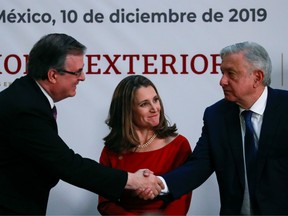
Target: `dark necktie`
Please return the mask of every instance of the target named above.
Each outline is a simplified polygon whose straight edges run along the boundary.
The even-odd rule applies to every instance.
[[[53,116],[56,121],[57,118],[57,110],[55,104],[54,107],[52,109]]]
[[[253,126],[251,121],[251,117],[253,112],[249,110],[246,110],[241,113],[245,120],[246,131],[245,132],[245,156],[246,168],[247,176],[249,191],[250,199],[252,207],[253,209],[253,204],[255,200],[255,189],[256,183],[255,185],[256,177],[255,179],[256,165],[256,161],[257,151],[254,138],[254,131]]]

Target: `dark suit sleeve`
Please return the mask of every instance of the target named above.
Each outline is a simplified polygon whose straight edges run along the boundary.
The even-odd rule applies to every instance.
[[[175,199],[179,198],[182,195],[193,190],[199,186],[206,181],[213,171],[210,160],[210,152],[209,145],[208,132],[205,123],[205,113],[204,116],[204,125],[202,129],[202,133],[192,154],[186,163],[178,168],[162,176],[165,180],[169,190],[170,195]]]
[[[17,154],[16,158],[19,158],[19,162],[23,158],[33,164],[33,168],[27,164],[20,164],[24,170],[26,168],[26,175],[30,175],[31,184],[39,185],[39,180],[46,184],[52,184],[56,179],[60,179],[76,186],[83,188],[101,195],[110,199],[118,199],[126,184],[128,176],[126,172],[106,167],[99,164],[93,160],[81,157],[80,155],[73,152],[58,135],[56,123],[51,114],[43,109],[35,110],[30,108],[19,111],[11,122],[11,133],[9,136],[14,149]]]

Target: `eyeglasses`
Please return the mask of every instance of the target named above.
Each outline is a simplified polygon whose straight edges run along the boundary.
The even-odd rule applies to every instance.
[[[80,77],[83,72],[81,69],[81,71],[73,72],[62,69],[58,69],[57,71],[61,73],[61,72],[64,73],[70,74],[76,76],[76,77]]]

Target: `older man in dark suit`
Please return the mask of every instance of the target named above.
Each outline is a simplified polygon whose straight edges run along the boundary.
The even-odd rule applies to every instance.
[[[222,60],[221,66],[222,76],[220,83],[223,89],[225,98],[206,109],[203,118],[204,123],[201,136],[188,162],[183,166],[163,176],[167,184],[171,197],[175,199],[199,186],[215,171],[219,187],[221,204],[220,215],[238,215],[242,214],[249,215],[274,215],[279,214],[288,215],[288,99],[288,91],[278,90],[270,88],[271,61],[269,55],[263,47],[253,42],[243,42],[226,47],[220,53]],[[252,114],[251,121],[242,117],[243,110],[248,110]],[[250,127],[252,140],[248,142],[247,135]],[[251,147],[246,145],[252,143]]]

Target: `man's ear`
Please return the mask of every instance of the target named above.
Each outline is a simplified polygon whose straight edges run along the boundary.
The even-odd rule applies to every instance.
[[[49,82],[54,83],[56,83],[57,79],[58,73],[55,69],[49,69],[47,74],[48,78],[47,78]]]
[[[252,73],[254,73],[254,87],[256,87],[260,85],[262,85],[264,78],[264,72],[261,70],[256,70]]]

